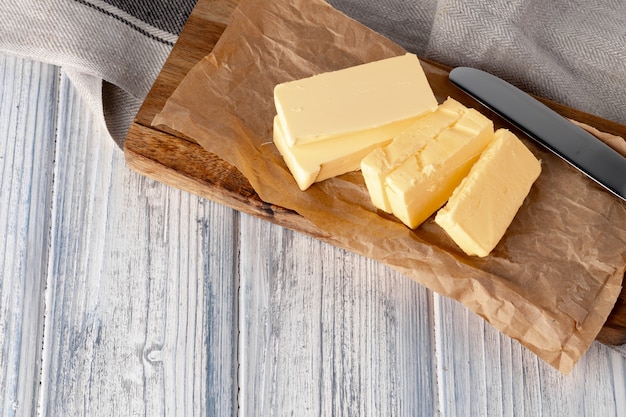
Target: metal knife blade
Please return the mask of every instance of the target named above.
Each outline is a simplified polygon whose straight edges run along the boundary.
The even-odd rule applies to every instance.
[[[559,156],[612,193],[626,201],[626,158],[592,135],[574,124],[526,93],[502,79],[481,70],[467,67],[459,67],[452,70],[449,75],[451,82],[491,110],[495,112],[524,132],[531,138]]]

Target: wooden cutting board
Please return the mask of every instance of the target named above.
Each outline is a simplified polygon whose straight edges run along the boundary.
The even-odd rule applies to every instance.
[[[322,232],[295,212],[262,202],[245,177],[235,168],[215,155],[206,151],[194,141],[179,134],[153,128],[150,123],[180,82],[194,65],[210,52],[229,23],[230,16],[238,2],[234,0],[199,0],[172,51],[130,128],[124,146],[125,157],[129,166],[137,172],[153,179],[280,225],[312,236],[340,247],[331,235]],[[622,291],[611,314],[597,338],[601,342],[614,345],[626,343],[626,286]],[[562,115],[590,125],[602,131],[626,137],[626,126],[602,119],[550,101],[542,100]]]

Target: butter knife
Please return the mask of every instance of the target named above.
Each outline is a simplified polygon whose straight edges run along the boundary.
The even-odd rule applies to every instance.
[[[449,75],[450,81],[469,95],[505,119],[524,132],[531,138],[569,163],[612,193],[626,201],[626,158],[592,135],[563,117],[542,103],[511,84],[489,73],[469,67],[459,67],[452,70]]]

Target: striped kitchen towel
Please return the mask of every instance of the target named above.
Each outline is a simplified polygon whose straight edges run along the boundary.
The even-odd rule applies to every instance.
[[[22,0],[0,2],[0,51],[57,65],[63,68],[92,108],[95,115],[103,118],[112,137],[121,146],[127,130],[173,46],[196,1],[191,0]]]

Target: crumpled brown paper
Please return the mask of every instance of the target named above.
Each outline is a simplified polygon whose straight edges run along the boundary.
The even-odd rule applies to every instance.
[[[242,0],[232,16],[231,22],[212,52],[191,70],[154,121],[153,125],[164,125],[196,140],[202,147],[238,167],[264,201],[294,210],[331,235],[343,246],[389,265],[436,292],[458,300],[504,333],[520,342],[563,373],[568,373],[593,341],[609,314],[619,294],[626,267],[626,205],[556,157],[525,140],[529,147],[542,162],[543,171],[505,236],[491,255],[483,259],[466,256],[431,219],[413,232],[390,216],[378,213],[371,203],[361,175],[355,172],[316,184],[305,192],[300,191],[272,142],[273,88],[277,83],[405,53],[402,48],[347,17],[321,1],[265,0]],[[425,70],[440,103],[449,95],[467,103],[468,99],[450,85],[446,72],[424,63]]]

